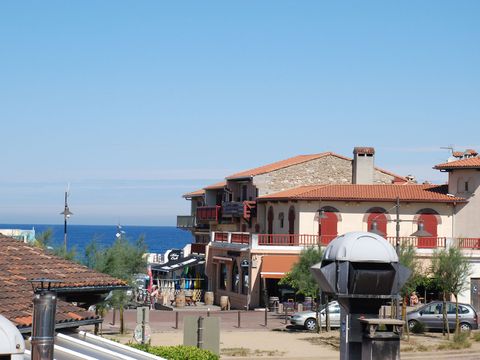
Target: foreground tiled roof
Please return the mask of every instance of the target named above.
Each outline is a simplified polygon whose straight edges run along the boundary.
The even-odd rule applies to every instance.
[[[480,157],[471,157],[473,158],[469,158],[450,162],[440,164],[435,166],[434,169],[442,170],[453,169],[459,169],[476,168],[480,168]]]
[[[43,250],[6,236],[0,235],[0,313],[20,328],[25,327],[30,327],[32,322],[32,309],[33,289],[29,280],[40,278],[47,278],[63,281],[51,286],[59,292],[74,289],[78,291],[101,288],[110,289],[124,287],[126,282],[92,270],[86,267],[47,253]],[[56,325],[68,322],[76,322],[97,318],[94,314],[83,309],[64,302],[59,301],[57,306]]]
[[[262,201],[271,200],[316,200],[351,201],[394,201],[397,197],[402,201],[435,202],[463,202],[465,199],[448,195],[448,185],[442,185],[360,185],[346,184],[344,185],[324,185],[304,186],[260,197],[258,200]]]

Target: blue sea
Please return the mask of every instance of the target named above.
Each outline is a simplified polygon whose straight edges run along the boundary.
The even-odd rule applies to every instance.
[[[189,231],[181,230],[172,226],[134,226],[122,225],[121,230],[124,231],[124,236],[133,243],[141,236],[143,236],[148,252],[157,253],[163,253],[167,250],[173,248],[178,249],[193,241],[193,237]],[[109,247],[114,241],[118,230],[117,225],[67,225],[67,244],[68,250],[75,246],[78,257],[83,257],[85,248],[94,238],[100,246]],[[0,224],[0,229],[19,229],[28,230],[35,229],[36,236],[48,229],[53,230],[52,243],[57,246],[63,245],[64,237],[64,224],[47,225],[43,224]]]

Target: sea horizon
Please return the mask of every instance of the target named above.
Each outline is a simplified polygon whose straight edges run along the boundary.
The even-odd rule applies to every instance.
[[[174,226],[131,225],[125,225],[121,224],[121,229],[124,233],[125,238],[133,243],[141,236],[143,236],[147,251],[153,253],[163,253],[169,249],[180,249],[193,241],[193,237],[189,231],[179,229]],[[74,246],[81,257],[84,253],[85,248],[91,241],[95,240],[97,244],[103,247],[111,246],[115,240],[118,229],[118,224],[110,225],[67,224],[67,246],[70,250]],[[30,230],[34,229],[36,237],[48,229],[52,229],[52,245],[57,246],[62,245],[64,240],[64,224],[41,224],[25,223],[23,224],[0,224],[0,229],[15,229]]]

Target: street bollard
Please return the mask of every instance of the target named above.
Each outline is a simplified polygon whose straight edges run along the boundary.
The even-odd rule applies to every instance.
[[[241,313],[242,312],[238,311],[238,320],[237,318],[238,322],[237,320],[238,324],[238,328],[242,327],[241,326]]]
[[[284,317],[285,325],[287,325],[288,315],[288,308],[289,307],[285,306],[284,311]]]
[[[267,315],[268,309],[269,308],[265,307],[265,313],[264,326],[267,327]]]
[[[178,329],[179,317],[179,313],[177,310],[175,313],[175,329]]]
[[[210,317],[210,308],[207,308],[207,317]]]

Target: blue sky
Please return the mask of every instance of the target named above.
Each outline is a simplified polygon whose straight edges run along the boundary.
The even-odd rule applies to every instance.
[[[457,149],[473,148],[480,150],[479,130],[480,100],[480,1],[387,1],[190,1],[176,2],[144,1],[44,1],[0,2],[0,110],[1,128],[0,223],[62,223],[63,191],[70,182],[71,224],[104,224],[175,225],[176,214],[188,214],[188,203],[180,195],[220,180],[225,175],[299,154],[333,151],[351,157],[353,146],[375,146],[377,166],[405,175],[413,174],[421,181],[445,182],[446,177],[431,168],[447,159],[448,151],[439,148],[452,145]]]

